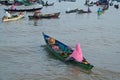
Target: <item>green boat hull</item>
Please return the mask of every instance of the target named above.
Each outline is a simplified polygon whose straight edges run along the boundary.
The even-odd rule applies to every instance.
[[[46,44],[46,48],[50,51],[50,55],[51,54],[57,58],[58,59],[62,61],[62,62],[69,63],[76,66],[80,67],[87,70],[91,70],[94,66],[89,63],[90,64],[85,64],[81,62],[78,62],[74,60],[70,60],[68,61],[64,60],[69,56],[67,55],[61,56],[60,52],[61,53],[60,51],[56,51],[50,46],[46,40],[46,35],[48,38],[49,36],[48,37],[47,35],[43,33],[44,38],[47,45]],[[68,53],[72,51],[68,51],[67,48],[66,51],[63,52],[67,53],[68,52]],[[61,43],[62,46],[65,46],[65,48],[69,46],[63,45]],[[62,42],[59,43],[59,40],[57,43],[61,44],[60,43]]]

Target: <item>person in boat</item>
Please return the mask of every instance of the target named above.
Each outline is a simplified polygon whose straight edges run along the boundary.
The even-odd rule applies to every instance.
[[[59,48],[56,44],[56,42],[54,38],[50,37],[49,39],[48,37],[48,43],[51,47],[52,46],[53,49],[57,51],[59,50]]]
[[[71,60],[75,60],[79,62],[82,62],[84,60],[83,57],[82,51],[79,43],[75,45],[77,46],[76,47],[75,50],[71,53],[73,54],[68,55],[70,56],[66,58],[66,61]]]
[[[48,44],[53,45],[55,44],[55,39],[51,37],[49,38],[48,39]]]
[[[23,14],[24,13],[20,12],[19,11],[18,16],[23,15]]]
[[[111,7],[112,5],[113,7],[113,1],[112,1],[109,3]]]
[[[4,12],[6,13],[6,17],[9,18],[13,17],[12,16],[8,11]]]
[[[34,10],[34,15],[32,16],[36,17],[39,17],[40,13],[40,10],[36,10],[35,12]]]
[[[14,4],[13,3],[10,7],[11,10],[15,10],[16,8]]]
[[[91,11],[89,7],[88,8],[88,13],[91,13]]]
[[[108,5],[104,5],[102,11],[104,11],[108,9],[110,7]]]
[[[98,8],[97,13],[100,14],[103,12],[101,8]]]
[[[75,50],[71,53],[73,54],[68,55],[70,56],[65,59],[66,61],[73,60],[78,61],[76,62],[81,62],[81,63],[89,65],[89,64],[85,58],[83,56],[81,48],[79,43],[75,45],[77,46],[76,47]]]

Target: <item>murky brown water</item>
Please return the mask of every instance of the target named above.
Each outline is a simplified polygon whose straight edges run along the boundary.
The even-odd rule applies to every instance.
[[[84,0],[79,1],[75,2],[63,2],[63,1],[59,3],[57,0],[49,0],[56,3],[54,4],[56,5],[49,7],[45,7],[40,11],[43,13],[49,13],[61,11],[60,18],[58,19],[44,19],[36,21],[29,21],[28,17],[27,16],[32,14],[34,13],[25,13],[25,18],[22,19],[17,21],[9,22],[3,23],[5,22],[0,21],[0,80],[74,80],[119,80],[120,76],[120,63],[119,59],[120,53],[120,25],[119,21],[120,17],[120,10],[115,9],[113,6],[110,6],[108,10],[103,14],[101,16],[97,16],[96,12],[98,8],[97,6],[89,7],[92,11],[92,13],[88,14],[78,14],[74,13],[70,14],[66,14],[65,12],[69,7],[69,9],[73,9],[77,7],[81,9],[86,9],[88,8],[82,4],[84,4]],[[92,71],[92,72],[85,71],[77,67],[71,65],[67,65],[64,63],[54,58],[46,51],[44,47],[41,47],[41,45],[45,45],[44,38],[43,40],[42,32],[46,32],[45,33],[50,35],[70,46],[73,48],[75,47],[76,43],[80,43],[83,51],[83,54],[89,62],[95,66],[95,67]],[[0,17],[1,19],[4,14],[3,10],[4,6],[0,6]]]

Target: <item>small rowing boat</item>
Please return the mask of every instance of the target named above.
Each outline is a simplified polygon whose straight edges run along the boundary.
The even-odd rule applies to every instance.
[[[22,14],[20,15],[11,15],[13,16],[9,18],[5,16],[2,18],[3,23],[4,22],[13,21],[18,20],[24,17],[24,15]]]
[[[91,70],[94,66],[89,63],[83,56],[83,58],[82,62],[79,62],[73,59],[73,60],[66,61],[66,60],[73,51],[72,48],[71,48],[63,43],[59,41],[54,38],[49,36],[44,33],[42,33],[45,41],[46,42],[46,46],[48,50],[49,50],[52,55],[53,55],[58,59],[64,62],[67,62],[75,65],[85,69],[87,70]]]
[[[30,18],[28,19],[44,19],[42,18],[47,19],[54,18],[58,18],[60,14],[60,12],[56,12],[58,13],[45,14],[41,14],[38,16],[31,15],[27,16]]]

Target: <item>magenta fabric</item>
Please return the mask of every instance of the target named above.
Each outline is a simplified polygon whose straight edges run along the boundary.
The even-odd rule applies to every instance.
[[[15,5],[11,5],[10,9],[11,8],[13,11],[15,9]]]
[[[81,48],[79,42],[76,46],[75,50],[73,52],[70,56],[71,57],[73,57],[76,61],[81,62],[82,62],[83,58],[83,56]]]

